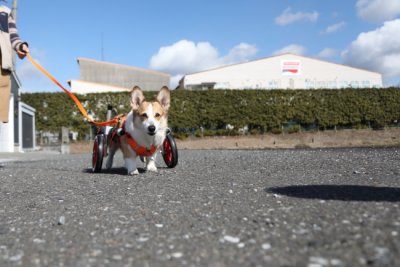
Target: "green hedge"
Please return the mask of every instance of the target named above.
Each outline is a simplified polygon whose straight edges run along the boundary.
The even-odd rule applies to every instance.
[[[177,133],[198,134],[199,129],[203,129],[217,133],[237,134],[239,128],[247,126],[250,132],[254,133],[275,132],[279,133],[284,126],[294,132],[301,128],[310,129],[328,129],[340,127],[365,128],[363,127],[381,128],[388,125],[396,124],[400,119],[400,88],[389,88],[387,89],[348,89],[332,90],[328,89],[314,90],[246,90],[172,91],[171,108],[169,118],[170,127]],[[58,131],[61,126],[66,126],[80,133],[81,138],[87,132],[88,126],[72,100],[64,93],[42,93],[22,94],[22,101],[36,108],[36,124],[37,130],[48,131]],[[102,93],[98,94],[76,95],[90,112],[94,114],[96,119],[105,120],[106,106],[110,104],[117,108],[119,113],[125,113],[129,111],[130,105],[130,98],[129,93]],[[156,96],[156,92],[145,92],[146,99],[152,99]],[[234,126],[233,130],[224,130],[228,124]]]

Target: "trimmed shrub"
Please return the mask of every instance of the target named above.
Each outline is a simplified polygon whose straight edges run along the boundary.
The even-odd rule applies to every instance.
[[[289,125],[288,132],[296,132],[301,129],[310,130],[338,129],[351,127],[358,128],[371,127],[379,130],[395,121],[400,121],[400,88],[388,88],[386,89],[353,89],[287,90],[221,90],[195,91],[177,90],[171,92],[171,106],[169,114],[169,124],[175,135],[183,138],[191,135],[202,136],[221,134],[228,135],[241,133],[245,127],[253,134],[272,132],[278,134],[282,133],[282,125]],[[63,125],[78,132],[81,139],[87,133],[89,128],[87,123],[76,107],[74,103],[66,94],[62,93],[22,93],[22,101],[36,108],[36,130],[41,131],[59,131]],[[126,93],[105,93],[81,95],[76,95],[95,119],[101,121],[105,120],[107,104],[111,104],[118,109],[118,113],[125,113],[130,111],[130,95]],[[146,99],[151,100],[156,96],[157,92],[144,92]],[[234,130],[226,130],[226,125],[232,126]]]

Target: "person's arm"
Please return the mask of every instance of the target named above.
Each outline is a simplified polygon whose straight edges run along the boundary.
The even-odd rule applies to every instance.
[[[28,52],[29,54],[29,46],[27,42],[23,42],[20,38],[18,32],[15,21],[11,14],[10,13],[8,24],[11,44],[13,48],[21,59],[25,57]]]

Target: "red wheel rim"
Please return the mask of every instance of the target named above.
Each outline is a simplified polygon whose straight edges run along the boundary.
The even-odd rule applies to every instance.
[[[163,143],[164,156],[164,160],[168,162],[168,163],[172,162],[172,157],[173,157],[170,143],[168,139],[167,137]]]

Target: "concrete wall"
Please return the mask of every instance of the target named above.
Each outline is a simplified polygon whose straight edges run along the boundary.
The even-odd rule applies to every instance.
[[[90,82],[131,89],[136,85],[141,87],[145,91],[157,91],[163,86],[169,86],[170,80],[170,76],[167,74],[155,71],[143,69],[106,62],[98,61],[89,59],[79,58],[78,62],[80,66],[80,80]]]
[[[276,56],[244,63],[237,64],[197,73],[186,75],[183,79],[183,85],[185,89],[205,89],[211,86],[215,89],[299,89],[322,88],[346,88],[350,87],[357,88],[365,88],[382,87],[382,78],[381,74],[316,59],[290,54]]]

